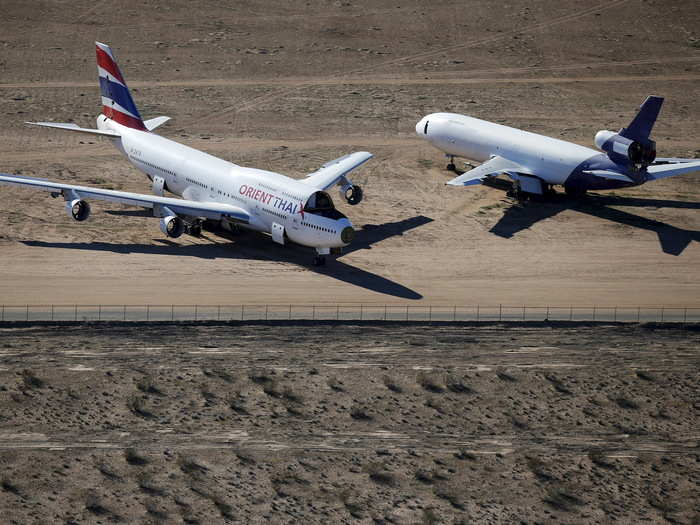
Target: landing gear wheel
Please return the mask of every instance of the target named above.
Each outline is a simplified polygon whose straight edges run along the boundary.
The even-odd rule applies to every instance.
[[[314,259],[314,266],[320,267],[321,266],[325,266],[326,262],[326,257],[322,255],[317,255]]]
[[[201,237],[202,230],[202,226],[201,223],[192,223],[194,224],[190,224],[185,227],[185,233],[192,236],[197,237]]]
[[[446,169],[448,171],[456,172],[456,165],[453,163],[455,162],[451,162],[447,164]]]
[[[362,201],[363,197],[363,192],[361,187],[356,185],[352,185],[345,193],[345,198],[349,205],[357,205]]]

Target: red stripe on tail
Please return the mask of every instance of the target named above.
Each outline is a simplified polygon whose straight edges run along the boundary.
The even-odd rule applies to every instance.
[[[126,85],[118,66],[114,60],[105,52],[97,45],[96,47],[97,64],[111,74],[117,80],[123,84]]]
[[[148,131],[141,120],[135,118],[125,114],[112,108],[107,106],[103,106],[103,114],[108,118],[112,119],[118,123],[130,128],[139,130],[144,131]]]

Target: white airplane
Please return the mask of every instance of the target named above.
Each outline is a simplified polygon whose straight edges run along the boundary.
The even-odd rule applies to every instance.
[[[629,126],[617,132],[602,130],[596,134],[594,143],[602,152],[565,141],[458,114],[436,113],[425,116],[416,124],[416,133],[446,154],[450,159],[447,169],[455,172],[454,157],[462,157],[483,163],[445,183],[456,186],[467,186],[479,184],[491,177],[506,173],[513,181],[516,196],[525,198],[528,194],[549,195],[554,193],[553,185],[563,185],[567,194],[573,196],[582,196],[589,190],[600,190],[634,186],[667,177],[700,170],[700,159],[656,158],[655,142],[649,138],[664,99],[660,97],[648,96]]]
[[[369,152],[355,152],[327,163],[304,179],[298,180],[276,173],[237,165],[154,134],[153,130],[167,121],[169,116],[142,120],[109,46],[96,42],[97,62],[103,109],[97,120],[97,129],[86,129],[70,123],[36,122],[31,124],[108,138],[119,151],[139,170],[145,173],[152,182],[153,195],[118,191],[60,183],[8,174],[0,174],[0,183],[26,186],[50,192],[53,197],[63,196],[68,215],[78,221],[85,221],[91,213],[87,199],[105,200],[152,209],[154,216],[160,218],[160,229],[169,237],[176,238],[185,233],[199,236],[204,219],[218,221],[223,228],[231,230],[237,226],[271,234],[273,242],[284,244],[287,240],[316,249],[315,265],[325,264],[325,255],[338,251],[353,240],[355,232],[348,218],[336,209],[326,190],[337,184],[349,204],[354,205],[362,201],[362,189],[347,178],[348,173],[373,157]],[[165,197],[165,190],[182,198]]]

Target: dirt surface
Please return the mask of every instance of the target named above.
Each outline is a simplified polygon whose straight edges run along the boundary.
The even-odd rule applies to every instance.
[[[447,188],[442,154],[415,138],[414,123],[429,112],[450,110],[590,145],[598,129],[617,129],[628,122],[638,104],[651,92],[668,98],[654,135],[662,156],[698,156],[700,10],[697,3],[619,0],[597,4],[574,2],[435,2],[335,1],[279,2],[123,2],[117,10],[104,1],[25,2],[3,1],[0,44],[1,171],[141,192],[150,191],[144,178],[103,141],[24,126],[26,120],[74,121],[90,128],[100,108],[92,41],[111,43],[143,115],[174,117],[160,133],[235,162],[301,177],[328,160],[355,150],[369,149],[376,157],[353,176],[365,189],[366,200],[355,208],[335,199],[358,229],[357,241],[343,256],[322,270],[311,268],[312,252],[306,248],[274,246],[268,237],[250,234],[167,240],[154,221],[139,212],[95,202],[91,219],[80,225],[67,218],[61,203],[32,190],[0,187],[0,300],[5,303],[200,304],[278,303],[396,303],[421,301],[434,304],[696,305],[700,286],[699,179],[693,174],[628,190],[602,194],[582,203],[560,198],[551,203],[514,204],[500,188]]]
[[[696,327],[616,325],[512,325],[328,324],[293,323],[287,324],[167,324],[3,326],[0,332],[0,511],[8,523],[140,522],[145,523],[470,523],[696,523],[700,516],[700,451],[698,377],[700,334]]]

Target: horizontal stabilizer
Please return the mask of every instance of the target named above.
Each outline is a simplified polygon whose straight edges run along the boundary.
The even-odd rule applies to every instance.
[[[608,170],[587,170],[582,172],[585,174],[592,175],[594,176],[612,180],[618,180],[624,182],[634,183],[634,180],[627,176],[621,173]]]
[[[71,123],[38,122],[25,122],[28,124],[37,126],[46,127],[82,133],[87,134],[118,138],[120,135],[112,131],[82,128],[75,124]]]
[[[145,128],[149,131],[151,131],[162,125],[171,119],[170,117],[164,116],[160,116],[144,121]]]
[[[512,173],[529,175],[533,175],[530,170],[514,162],[499,156],[495,156],[481,165],[470,170],[447,182],[446,185],[461,186],[467,186],[479,184],[486,178],[504,173]]]
[[[655,180],[697,171],[700,171],[700,160],[693,161],[676,163],[672,164],[654,165],[647,167],[647,180]]]

